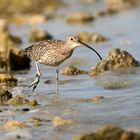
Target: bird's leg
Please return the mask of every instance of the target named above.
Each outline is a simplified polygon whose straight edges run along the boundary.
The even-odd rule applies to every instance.
[[[59,84],[59,67],[56,67],[56,93],[59,93],[59,86],[58,88]]]
[[[41,74],[39,67],[37,62],[35,60],[36,70],[36,75],[33,81],[29,87],[32,87],[33,85],[33,92],[35,90],[40,80]]]

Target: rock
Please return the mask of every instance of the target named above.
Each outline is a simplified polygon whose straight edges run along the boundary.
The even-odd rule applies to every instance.
[[[9,100],[8,100],[7,104],[14,105],[24,105],[35,106],[39,105],[36,100],[32,100],[30,101],[24,97],[22,96],[18,96],[18,95],[14,97]]]
[[[81,41],[89,43],[95,43],[96,41],[96,43],[100,42],[104,42],[104,41],[108,40],[108,38],[100,34],[87,32],[81,32],[77,33],[78,38],[79,37]]]
[[[9,100],[8,100],[7,104],[14,105],[25,105],[29,103],[29,100],[24,97],[20,96],[19,97],[18,95],[14,97]]]
[[[53,121],[54,126],[58,126],[67,125],[72,125],[73,123],[73,121],[72,120],[64,119],[58,116],[56,116]]]
[[[96,102],[100,101],[100,100],[104,99],[104,96],[98,96],[91,98],[91,101]]]
[[[85,134],[83,135],[75,136],[73,140],[139,140],[140,138],[140,134],[135,133],[133,132],[127,131],[121,128],[116,126],[107,125],[102,127],[98,130],[96,131],[98,132]]]
[[[29,101],[28,105],[33,106],[38,106],[39,105],[36,100],[32,100],[30,101]]]
[[[84,98],[80,99],[81,102],[98,102],[104,99],[104,96],[95,96],[97,97],[87,98],[88,99]]]
[[[84,74],[88,74],[88,72],[83,70],[80,70],[75,67],[71,66],[67,67],[65,67],[60,73],[64,75],[77,75]]]
[[[113,9],[106,9],[104,10],[97,11],[92,15],[95,17],[99,17],[106,16],[118,13],[118,11]]]
[[[82,11],[80,12],[74,12],[69,14],[66,18],[67,23],[84,23],[89,22],[93,20],[93,18],[92,14],[91,14],[87,12]]]
[[[6,47],[12,46],[10,47],[16,46],[22,43],[22,41],[20,37],[12,35],[9,31],[8,28],[8,24],[6,20],[2,19],[0,19],[0,50]]]
[[[4,83],[8,86],[16,86],[17,84],[17,79],[15,78],[10,74],[3,74],[5,73],[2,74],[1,72],[0,77],[0,83]]]
[[[139,3],[140,5],[140,0],[105,0],[106,7],[109,9],[114,10],[118,10],[116,11],[121,10],[131,8],[138,5]]]
[[[43,124],[45,123],[43,122],[51,122],[51,120],[42,119],[38,117],[34,116],[30,118],[29,117],[29,121],[32,123],[34,124],[32,125],[39,126]]]
[[[6,20],[2,19],[0,19],[0,33],[5,32],[9,31],[8,30],[8,24]]]
[[[27,57],[23,49],[18,48],[14,47],[13,47],[8,51],[10,51],[9,54],[9,66],[11,70],[20,70],[29,69],[30,67],[30,60],[31,62],[30,58]]]
[[[29,36],[29,40],[30,42],[39,41],[45,40],[52,39],[52,35],[49,34],[46,30],[40,29],[34,29],[30,31]]]
[[[13,21],[15,24],[19,25],[28,24],[32,24],[30,25],[35,24],[45,23],[47,20],[46,16],[41,14],[42,15],[36,14],[38,15],[27,15],[21,14],[23,15],[18,15],[14,16]]]
[[[33,117],[28,120],[31,122],[36,126],[40,126],[42,121],[44,121],[37,117]]]
[[[29,127],[23,122],[22,122],[15,120],[8,120],[2,127],[2,128],[7,130],[7,129],[20,128],[24,128]]]
[[[98,1],[96,0],[82,0],[80,1],[84,4],[92,4]]]
[[[12,34],[8,32],[10,31],[5,31],[7,32],[1,32],[0,37],[0,48],[2,46],[6,47],[4,46],[14,46],[18,45],[22,43],[22,39],[21,41],[20,37],[12,35]]]
[[[1,71],[5,70],[3,69],[16,70],[21,70],[26,69],[30,67],[30,60],[25,54],[23,49],[15,47],[17,45],[21,43],[21,41],[19,37],[12,36],[9,32],[4,32],[0,34],[0,69],[2,69]]]
[[[6,87],[2,86],[0,86],[0,105],[1,105],[5,104],[8,100],[12,98],[12,94],[8,91]]]
[[[134,59],[132,55],[126,51],[122,49],[116,48],[112,48],[109,53],[106,59],[101,60],[95,67],[91,70],[90,75],[93,76],[97,75],[104,72],[105,71],[111,71],[118,70],[124,68],[135,67],[139,66],[139,62],[138,61]]]
[[[26,69],[30,67],[30,60],[25,54],[23,49],[15,47],[23,42],[22,41],[20,38],[20,37],[12,35],[8,30],[8,26],[6,22],[7,21],[1,21],[0,24],[1,25],[0,30],[1,30],[0,33],[0,71],[5,72],[7,72],[9,70],[21,70]]]
[[[8,20],[13,18],[14,17],[10,15],[18,15],[22,17],[24,13],[24,15],[26,15],[31,14],[29,15],[40,14],[44,14],[44,9],[45,11],[46,7],[50,7],[51,6],[56,8],[62,6],[63,2],[62,0],[35,0],[36,1],[32,0],[23,0],[25,1],[14,0],[10,1],[10,5],[9,2],[9,1],[2,1],[4,0],[0,1],[0,7],[1,17],[5,17],[9,19]],[[8,9],[7,7],[8,4]]]
[[[60,80],[58,81],[59,85],[64,85],[73,81],[69,80]],[[48,80],[50,79],[47,80],[43,83],[48,84],[55,84],[57,82],[53,80]]]

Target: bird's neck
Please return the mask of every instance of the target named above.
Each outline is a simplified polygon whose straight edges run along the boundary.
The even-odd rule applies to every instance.
[[[65,44],[62,49],[64,50],[62,51],[64,54],[68,54],[71,53],[69,54],[73,53],[73,50],[75,50],[71,48],[69,44]]]

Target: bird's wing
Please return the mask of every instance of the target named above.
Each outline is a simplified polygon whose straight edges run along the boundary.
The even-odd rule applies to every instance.
[[[60,48],[65,44],[65,42],[61,40],[57,40],[53,39],[54,40],[41,41],[37,43],[36,43],[33,45],[35,48],[49,50]]]
[[[25,49],[25,51],[26,55],[35,59],[35,60],[39,60],[41,56],[45,54],[46,52],[54,50],[59,50],[59,48],[64,47],[62,46],[66,43],[65,42],[61,40],[57,40],[53,39],[54,40],[41,41],[34,44]]]

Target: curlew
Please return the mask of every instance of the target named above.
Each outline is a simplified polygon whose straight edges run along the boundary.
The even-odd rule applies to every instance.
[[[66,42],[62,40],[53,39],[51,40],[41,41],[34,44],[25,49],[25,51],[26,55],[35,61],[36,69],[36,75],[33,81],[29,87],[33,87],[33,91],[35,90],[40,80],[41,74],[38,64],[39,63],[49,66],[57,67],[56,68],[56,92],[59,93],[58,87],[59,75],[59,65],[62,63],[71,56],[75,48],[81,45],[83,45],[88,48],[95,52],[102,61],[102,58],[96,50],[95,50],[91,47],[84,43],[80,41],[78,37],[74,36],[68,36]]]

